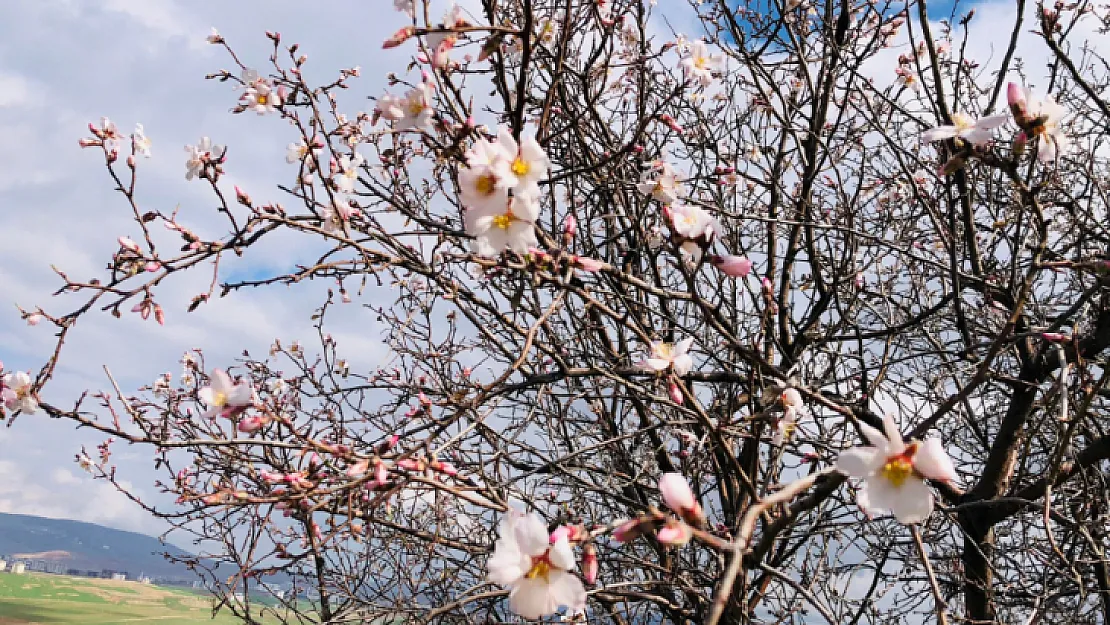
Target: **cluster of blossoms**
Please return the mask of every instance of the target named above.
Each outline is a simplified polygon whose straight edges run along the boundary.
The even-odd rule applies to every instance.
[[[695,84],[704,88],[711,84],[715,73],[720,73],[723,69],[724,63],[722,55],[711,55],[704,41],[694,41],[688,46],[683,54],[679,64],[686,82]]]
[[[79,140],[79,145],[84,148],[91,147],[102,147],[107,155],[110,162],[118,158],[120,149],[124,136],[110,119],[106,117],[102,117],[99,125],[91,122],[88,127],[93,136],[92,138],[83,138]],[[134,155],[140,155],[146,158],[151,156],[152,141],[146,136],[144,126],[140,123],[136,123],[134,132],[129,136],[133,154],[127,158],[128,165],[135,166]]]
[[[274,87],[273,83],[269,78],[262,76],[255,70],[248,69],[243,71],[241,78],[244,90],[237,107],[232,111],[237,113],[250,110],[262,115],[276,111],[284,102],[286,98],[286,91],[284,86]]]
[[[0,399],[8,411],[19,411],[25,414],[34,414],[39,408],[38,402],[34,395],[30,376],[26,372],[18,371],[4,375],[0,384]]]
[[[461,169],[458,176],[466,233],[473,237],[476,253],[483,256],[494,256],[507,249],[522,255],[538,245],[534,225],[539,214],[539,192],[538,182],[546,177],[550,164],[542,148],[532,136],[525,136],[518,142],[507,127],[501,127],[496,140],[479,139],[466,154],[466,167]]]
[[[1058,155],[1067,150],[1069,141],[1060,124],[1068,112],[1054,100],[1050,94],[1041,99],[1035,98],[1030,90],[1010,82],[1007,87],[1007,97],[1010,110],[1015,123],[1020,129],[1013,142],[1014,154],[1021,156],[1029,142],[1035,143],[1038,160],[1046,163],[1055,161]],[[951,115],[952,123],[939,126],[922,133],[921,139],[924,143],[951,139],[967,143],[976,148],[986,147],[993,138],[992,131],[1006,122],[1010,118],[1003,114],[976,119],[966,114],[957,112]],[[962,167],[965,161],[964,156],[957,156],[943,166],[942,173],[950,173]]]
[[[213,144],[209,137],[203,137],[196,146],[186,146],[184,150],[187,154],[186,165],[186,180],[191,180],[195,177],[205,178],[214,182],[222,172],[222,165],[225,161],[226,155],[226,147]]]
[[[432,86],[426,83],[422,83],[409,91],[402,97],[391,94],[385,94],[378,101],[373,116],[374,123],[380,118],[394,122],[394,131],[416,130],[428,133],[433,132],[435,113],[432,103]]]

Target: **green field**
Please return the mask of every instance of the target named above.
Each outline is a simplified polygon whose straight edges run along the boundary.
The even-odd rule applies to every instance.
[[[63,576],[36,574],[16,575],[0,572],[0,625],[64,625],[68,624],[105,625],[155,623],[159,625],[230,625],[243,622],[224,611],[213,620],[211,614],[212,599],[183,589],[167,588],[136,583]],[[277,622],[275,618],[263,622]]]

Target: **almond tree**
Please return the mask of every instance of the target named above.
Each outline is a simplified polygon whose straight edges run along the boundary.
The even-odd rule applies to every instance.
[[[123,490],[110,453],[121,442],[149,447],[167,502],[134,500],[204,546],[209,556],[188,562],[224,598],[287,574],[309,594],[271,611],[286,622],[499,622],[552,615],[594,623],[1110,622],[1109,424],[1104,360],[1110,339],[1106,140],[1110,114],[1105,60],[1076,33],[1104,31],[1110,17],[1095,4],[1038,6],[1032,25],[1021,0],[1007,49],[987,67],[966,55],[968,41],[999,24],[978,24],[970,13],[932,22],[926,2],[694,2],[701,31],[674,34],[653,4],[634,0],[487,0],[469,10],[397,0],[400,29],[383,44],[397,68],[388,93],[365,93],[351,68],[323,86],[304,82],[300,48],[269,32],[274,54],[256,71],[216,32],[233,65],[208,77],[241,88],[235,113],[268,115],[291,140],[280,204],[256,202],[260,190],[225,187],[236,156],[207,137],[188,149],[185,175],[211,189],[225,232],[207,240],[190,227],[199,210],[159,211],[144,204],[140,156],[151,152],[144,130],[125,136],[109,121],[93,125],[81,145],[100,155],[135,222],[101,279],[81,283],[59,271],[62,292],[84,294],[84,304],[67,314],[39,307],[24,316],[58,327],[57,350],[36,375],[4,377],[7,420],[36,410],[99,431],[108,439],[80,463]],[[171,325],[184,311],[162,309],[159,298],[184,271],[210,273],[212,284],[192,305],[314,279],[335,285],[312,318],[319,332],[313,345],[275,343],[268,356],[210,363],[200,351],[186,354],[186,372],[130,393],[114,383],[69,405],[52,398],[49,383],[81,316],[140,314]],[[328,331],[329,312],[357,304],[388,328],[389,357],[370,372],[356,370]],[[234,280],[220,268],[278,234],[323,247],[317,259],[290,272]],[[347,107],[349,92],[373,98],[372,107]],[[220,606],[251,621],[249,601]],[[1044,67],[1023,64],[1025,50],[1049,59]]]

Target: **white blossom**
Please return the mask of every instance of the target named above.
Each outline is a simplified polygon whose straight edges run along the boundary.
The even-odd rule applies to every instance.
[[[693,337],[689,337],[676,343],[657,341],[652,342],[648,356],[639,364],[640,368],[658,372],[665,371],[670,367],[677,376],[684,376],[690,371],[694,363],[688,352],[693,342]]]
[[[977,120],[963,113],[955,113],[951,115],[953,124],[947,125],[942,125],[924,132],[921,136],[922,142],[933,142],[957,137],[966,140],[975,145],[985,145],[991,140],[992,136],[991,130],[1001,125],[1009,118],[1005,115],[997,115],[985,117]]]
[[[719,55],[711,55],[705,43],[701,41],[695,41],[690,44],[687,52],[679,63],[684,75],[684,81],[693,82],[703,87],[708,86],[712,82],[714,72],[719,72],[723,63],[723,57]]]
[[[884,418],[885,434],[865,424],[859,425],[872,446],[853,447],[841,453],[837,460],[837,469],[850,477],[862,478],[864,482],[857,495],[857,502],[861,509],[870,516],[890,510],[901,523],[918,523],[923,521],[933,512],[934,496],[925,480],[930,479],[945,482],[955,481],[956,477],[954,466],[938,438],[905,443],[892,416],[888,414]]]
[[[536,619],[555,613],[563,605],[573,612],[584,609],[586,601],[585,587],[573,572],[575,565],[574,556],[566,536],[560,536],[552,544],[545,523],[536,515],[510,511],[502,520],[494,550],[487,564],[490,581],[510,588],[510,610],[527,619]]]
[[[3,389],[0,393],[0,398],[8,410],[20,411],[26,414],[33,414],[38,411],[39,405],[32,392],[32,380],[26,372],[19,371],[7,374],[3,378]]]

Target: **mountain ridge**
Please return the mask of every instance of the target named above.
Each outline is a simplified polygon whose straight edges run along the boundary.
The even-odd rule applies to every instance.
[[[187,581],[197,577],[184,566],[169,561],[163,554],[179,557],[191,557],[188,552],[150,536],[135,532],[114,529],[82,521],[49,518],[22,514],[0,513],[0,556],[32,560],[43,560],[72,569],[87,571],[113,570],[127,573],[136,578],[140,573],[152,578]]]

